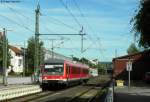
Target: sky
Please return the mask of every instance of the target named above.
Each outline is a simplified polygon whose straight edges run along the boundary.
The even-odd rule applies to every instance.
[[[79,34],[83,26],[83,32],[81,32],[85,34],[83,40],[83,48],[84,52],[81,54],[81,36],[79,35],[61,36],[63,35],[49,36],[43,36],[45,35],[40,36],[40,40],[44,42],[45,48],[50,49],[52,48],[52,40],[53,38],[54,50],[56,52],[62,54],[69,57],[73,55],[74,56],[79,58],[84,57],[90,59],[97,59],[100,61],[112,61],[113,57],[126,55],[127,49],[132,42],[133,44],[133,38],[132,25],[130,21],[135,14],[139,4],[139,0],[39,0],[40,8],[40,18],[39,25],[41,34]],[[2,0],[5,1],[11,1],[9,2],[0,2],[0,29],[5,28],[7,29],[7,36],[10,44],[18,46],[22,46],[25,42],[27,45],[27,40],[35,34],[35,11],[37,3],[37,0]],[[11,2],[13,1],[20,1],[18,2]]]

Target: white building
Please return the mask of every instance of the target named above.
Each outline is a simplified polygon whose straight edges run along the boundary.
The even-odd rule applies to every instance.
[[[9,46],[9,49],[11,56],[10,62],[9,71],[13,70],[15,73],[22,73],[23,71],[23,57],[22,50],[19,48],[13,46]]]
[[[54,52],[53,52],[49,50],[45,49],[44,52],[45,52],[44,59],[45,60],[47,60],[53,57],[54,59],[58,59],[69,60],[73,60],[69,57],[67,57],[61,54]]]

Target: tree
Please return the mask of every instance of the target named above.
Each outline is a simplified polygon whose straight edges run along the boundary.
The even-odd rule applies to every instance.
[[[2,59],[3,55],[2,50],[3,52],[2,47],[2,40],[0,40],[0,66],[2,69]]]
[[[83,57],[78,61],[82,62],[80,63],[89,64],[89,60]]]
[[[3,37],[4,36],[1,36],[0,41],[0,68],[3,68],[3,39],[2,41]],[[9,65],[10,67],[10,61],[11,55],[9,51],[9,47],[8,40],[6,40],[7,48],[8,46],[7,51],[7,69],[8,67]]]
[[[30,39],[29,37],[27,49],[26,59],[26,63],[28,67],[28,74],[29,74],[33,73],[34,69],[34,62],[35,48],[35,39],[36,38],[32,37]],[[39,42],[38,46],[39,44],[39,66],[42,62],[43,64],[44,58],[44,51],[43,42],[41,42],[43,41]]]
[[[72,60],[75,61],[79,62],[81,60],[79,58],[75,57],[72,56]]]
[[[127,50],[127,52],[129,55],[132,54],[140,52],[138,48],[136,47],[134,43],[132,43]]]
[[[139,38],[139,45],[144,47],[147,48],[150,46],[150,0],[141,0],[140,3],[139,9],[140,8],[136,15],[135,15],[131,21],[133,22],[133,30],[135,31],[135,35]]]

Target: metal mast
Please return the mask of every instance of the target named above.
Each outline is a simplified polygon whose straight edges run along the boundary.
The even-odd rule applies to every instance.
[[[34,83],[36,80],[37,76],[37,72],[39,68],[39,22],[40,10],[40,6],[38,2],[37,7],[35,11],[35,20],[36,18],[35,27],[35,50],[34,63]]]
[[[3,28],[3,40],[2,38],[3,42],[2,41],[3,45],[2,48],[3,46],[3,84],[6,85],[7,85],[7,41],[6,34],[6,30],[7,29]]]

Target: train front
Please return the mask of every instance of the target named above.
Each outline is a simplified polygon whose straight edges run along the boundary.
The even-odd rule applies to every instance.
[[[53,60],[55,61],[50,61],[44,64],[43,68],[42,69],[42,85],[56,85],[61,84],[61,85],[66,83],[66,79],[64,77],[64,62],[63,61]]]

